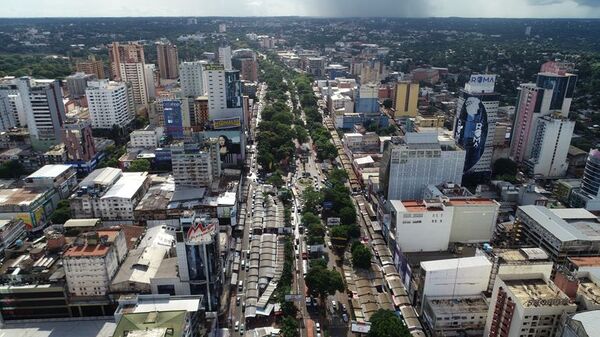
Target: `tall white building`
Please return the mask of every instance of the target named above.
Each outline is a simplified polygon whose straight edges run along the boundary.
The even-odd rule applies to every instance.
[[[221,65],[207,65],[205,68],[205,75],[207,79],[207,86],[209,110],[209,119],[212,123],[216,120],[228,120],[239,119],[240,126],[243,115],[243,98],[241,86],[241,82],[239,79],[239,71],[228,71]],[[226,125],[232,125],[230,122]]]
[[[37,80],[26,77],[21,77],[18,82],[18,86],[26,114],[28,128],[34,149],[46,149],[61,142],[62,138],[61,128],[65,119],[65,107],[63,101],[62,89],[58,80]]]
[[[145,69],[145,63],[120,63],[120,69],[121,77],[122,81],[131,83],[133,91],[134,104],[138,105],[146,105],[148,102],[148,92],[146,80]]]
[[[213,172],[211,156],[210,152],[201,150],[197,144],[182,143],[171,145],[172,170],[176,186],[201,187],[210,187],[213,180]]]
[[[232,53],[231,48],[230,46],[226,46],[224,47],[219,47],[218,51],[219,63],[224,66],[225,70],[231,70],[232,68]]]
[[[144,78],[145,78],[147,98],[149,99],[156,98],[156,88],[157,82],[156,84],[155,78],[157,70],[155,64],[144,64]]]
[[[204,66],[208,63],[205,61],[194,61],[192,62],[182,62],[179,69],[180,79],[181,84],[182,92],[184,96],[191,96],[196,97],[204,95],[207,88],[205,82],[207,79],[204,75]]]
[[[431,184],[437,185],[447,182],[461,183],[465,161],[465,151],[457,147],[441,145],[437,138],[437,134],[424,133],[420,134],[414,133],[406,133],[403,143],[397,144],[389,143],[384,151],[380,172],[380,184],[387,200],[412,200],[421,198],[424,189]]]
[[[75,241],[71,247],[67,249],[62,258],[67,283],[68,291],[71,296],[104,296],[108,292],[110,283],[127,254],[127,246],[124,231],[119,227],[115,227],[82,234]]]
[[[134,110],[132,98],[130,94],[130,89],[125,83],[119,82],[110,82],[107,80],[101,80],[99,81],[89,82],[86,94],[91,119],[93,128],[110,129],[115,125],[124,126],[130,123],[134,117]]]
[[[22,98],[17,83],[17,79],[13,77],[7,77],[0,80],[0,130],[5,130],[15,126],[24,127],[27,125],[27,116]]]
[[[575,126],[575,121],[569,119],[558,112],[554,114],[548,115],[538,118],[532,145],[530,158],[526,162],[530,173],[534,175],[548,178],[563,177],[566,173],[568,168],[567,157],[571,140]]]

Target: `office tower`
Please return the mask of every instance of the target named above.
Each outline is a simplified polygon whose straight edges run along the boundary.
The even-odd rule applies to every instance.
[[[74,118],[72,119],[67,119],[63,126],[63,138],[67,154],[67,158],[69,161],[82,162],[87,162],[93,159],[96,154],[96,150],[93,136],[92,135],[91,121],[88,119],[82,119]]]
[[[162,101],[164,117],[164,126],[166,135],[175,139],[184,139],[184,121],[185,117],[182,111],[182,102],[179,100],[166,100]]]
[[[104,65],[102,60],[96,60],[94,55],[90,55],[87,61],[80,61],[76,63],[76,71],[96,76],[97,79],[105,79]]]
[[[255,59],[249,58],[245,58],[240,60],[241,66],[241,79],[247,81],[254,82],[258,81],[258,63]]]
[[[156,71],[157,73],[156,66],[153,64],[145,64],[144,67],[144,76],[146,84],[146,90],[148,99],[151,99],[156,98],[156,90],[157,84],[155,80],[156,76]]]
[[[591,149],[588,156],[582,180],[581,181],[581,190],[587,194],[596,197],[600,197],[600,152],[596,149]]]
[[[145,63],[120,63],[120,73],[122,81],[130,83],[132,87],[133,93],[133,100],[136,105],[146,105],[148,102],[148,92],[145,74]]]
[[[157,52],[157,61],[160,74],[160,78],[167,79],[176,79],[178,76],[178,67],[179,63],[178,58],[178,51],[177,46],[173,45],[170,43],[159,42],[156,44]]]
[[[204,67],[208,63],[205,61],[194,61],[192,62],[182,62],[180,65],[180,71],[179,69],[182,92],[184,96],[191,96],[195,97],[204,95],[206,90],[204,72]]]
[[[232,56],[231,47],[229,46],[225,46],[223,47],[219,47],[218,52],[219,63],[224,66],[225,70],[232,70]]]
[[[510,150],[510,155],[512,159],[519,163],[523,163],[531,157],[538,121],[542,116],[553,114],[558,111],[562,117],[568,117],[570,107],[573,97],[577,76],[568,72],[570,67],[565,64],[554,62],[548,62],[541,66],[540,74],[538,72],[536,83],[528,83],[520,85],[517,101]]]
[[[395,119],[402,118],[407,118],[416,117],[418,112],[419,87],[419,83],[403,82],[398,82],[396,85],[395,101],[394,108],[395,109],[394,116]]]
[[[134,118],[134,105],[132,99],[132,95],[127,84],[120,82],[110,82],[107,80],[101,80],[97,81],[89,82],[86,92],[90,116],[93,128],[106,129],[111,129],[114,125],[122,127],[128,125]]]
[[[18,86],[26,113],[27,119],[27,124],[34,149],[39,150],[46,150],[50,147],[62,142],[62,135],[61,130],[65,117],[65,107],[63,103],[62,89],[58,80],[37,80],[26,77],[21,77],[18,82]]]
[[[223,279],[218,237],[219,231],[219,222],[217,218],[211,218],[206,214],[197,214],[193,211],[186,211],[180,219],[181,230],[176,233],[177,242],[176,246],[178,271],[179,277],[182,282],[189,284],[190,292],[193,295],[203,295],[206,300],[206,310],[210,311],[214,311],[218,309],[219,297]]]
[[[530,157],[525,163],[529,173],[537,177],[553,178],[562,177],[566,174],[568,167],[567,157],[571,140],[575,126],[575,122],[557,112],[556,113],[543,116],[538,118],[535,133],[533,136],[532,148]]]
[[[368,114],[379,113],[380,109],[378,97],[379,88],[378,85],[372,83],[366,84],[366,83],[361,85],[358,91],[358,95],[355,99],[355,106],[354,111],[357,113],[363,113]]]
[[[176,186],[199,187],[210,187],[212,183],[213,179],[212,163],[210,153],[202,150],[198,144],[194,143],[185,143],[181,142],[171,145],[172,170]]]
[[[238,71],[226,71],[222,65],[207,65],[205,69],[207,81],[207,86],[209,109],[209,120],[214,123],[215,120],[233,120],[238,119],[238,127],[240,127],[242,115],[242,95],[241,84]]]
[[[139,44],[136,42],[129,42],[126,44],[121,44],[118,42],[114,42],[108,45],[109,58],[110,62],[112,79],[117,80],[121,80],[123,79],[121,63],[145,63],[143,45]]]
[[[496,118],[499,104],[499,95],[494,92],[496,75],[472,75],[470,79],[460,93],[457,105],[457,110],[454,125],[454,137],[457,145],[461,146],[466,151],[463,179],[468,179],[472,182],[487,181],[491,176],[493,145],[493,137],[495,133]]]
[[[563,322],[563,315],[576,312],[577,307],[545,274],[531,274],[520,276],[503,276],[496,278],[483,335],[491,337],[516,337],[527,336],[554,337]]]
[[[437,134],[422,133],[424,134],[407,133],[403,142],[398,144],[388,143],[384,152],[380,169],[380,180],[381,188],[387,200],[404,200],[421,198],[424,189],[429,185],[437,185],[447,182],[460,183],[465,159],[465,151],[454,146],[441,145],[437,138]]]
[[[25,109],[24,102],[19,89],[18,83],[19,79],[12,77],[6,77],[0,80],[0,113],[4,129],[5,130],[12,127],[23,127],[27,125],[27,115]]]
[[[66,77],[66,83],[70,98],[77,99],[81,98],[85,96],[85,90],[87,86],[88,81],[96,80],[96,76],[91,74],[86,74],[82,72],[78,72],[74,74]]]

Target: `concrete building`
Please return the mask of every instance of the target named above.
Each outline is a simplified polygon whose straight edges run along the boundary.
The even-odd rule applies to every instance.
[[[355,106],[354,111],[358,113],[363,113],[370,114],[379,113],[380,109],[378,94],[379,88],[377,84],[371,83],[365,83],[360,86],[358,91],[358,95],[355,100]]]
[[[24,180],[25,186],[29,188],[46,189],[56,189],[61,199],[65,199],[69,197],[72,191],[76,188],[77,184],[76,170],[70,165],[63,165],[57,164],[55,165],[46,165],[28,176]]]
[[[0,189],[0,200],[3,200],[0,204],[0,219],[11,219],[15,218],[23,220],[28,232],[38,232],[44,229],[48,223],[48,220],[60,201],[60,196],[54,188],[49,189],[27,188]]]
[[[600,310],[594,310],[592,311],[580,312],[569,316],[566,320],[562,333],[559,337],[591,337],[595,336],[600,329]]]
[[[576,312],[576,305],[570,302],[569,298],[548,279],[543,274],[531,274],[527,276],[511,277],[501,277],[497,278],[492,295],[483,336],[498,337],[502,336],[509,337],[533,336],[548,337],[556,336],[561,326],[563,315]]]
[[[460,92],[454,124],[454,138],[457,144],[466,151],[463,179],[468,179],[475,182],[485,182],[491,178],[492,160],[494,149],[493,141],[499,103],[499,96],[494,90],[496,75],[472,75],[470,80]]]
[[[421,316],[431,332],[433,337],[451,337],[466,336],[470,337],[483,336],[483,331],[485,326],[488,309],[488,303],[483,295],[475,295],[473,296],[440,296],[426,297],[423,307],[423,312]]]
[[[157,77],[160,79],[156,65],[152,64],[144,64],[144,75],[146,86],[146,92],[148,100],[156,99],[156,88],[160,83],[155,80]]]
[[[172,170],[175,180],[176,185],[180,186],[197,187],[211,187],[213,180],[213,162],[209,151],[203,151],[198,144],[180,142],[182,143],[171,144],[171,152]]]
[[[67,155],[67,161],[77,163],[78,168],[82,171],[88,172],[96,166],[97,152],[92,132],[92,123],[90,119],[71,118],[66,120],[63,126],[63,138]]]
[[[157,148],[162,137],[164,133],[164,129],[161,127],[156,127],[149,125],[143,129],[139,130],[135,130],[130,133],[130,141],[129,146],[132,148]]]
[[[571,140],[575,126],[575,121],[571,120],[557,112],[557,113],[543,116],[538,118],[530,157],[525,163],[528,169],[529,173],[536,177],[551,178],[565,177],[568,167],[567,157]]]
[[[46,150],[52,146],[62,142],[61,128],[65,118],[65,107],[63,101],[62,89],[58,80],[37,80],[27,77],[23,77],[18,80],[18,86],[26,114],[28,128],[33,148],[37,150]]]
[[[243,116],[243,100],[240,80],[238,71],[228,71],[221,65],[205,65],[205,70],[207,81],[207,86],[209,110],[209,121],[214,123],[217,120],[234,121],[237,119],[240,126]],[[220,128],[216,126],[213,128]]]
[[[436,185],[446,182],[460,183],[465,161],[465,150],[451,146],[445,146],[440,144],[435,134],[425,134],[407,133],[403,143],[397,144],[389,143],[384,152],[380,168],[380,184],[385,196],[389,200],[409,200],[419,199],[427,185],[432,184]]]
[[[128,87],[125,83],[115,82],[110,82],[107,80],[102,80],[95,82],[90,82],[86,92],[90,116],[93,128],[106,129],[111,129],[114,125],[121,126],[129,125],[134,118],[134,109],[133,98]]]
[[[326,61],[324,57],[308,57],[306,61],[306,70],[309,74],[318,78],[320,78],[325,77],[326,73],[325,74]]]
[[[572,207],[582,207],[590,211],[600,211],[600,151],[596,149],[591,149],[587,158],[583,176],[581,180],[581,186],[579,189],[575,188],[570,199]]]
[[[19,80],[13,77],[6,77],[0,80],[0,131],[5,131],[15,127],[26,127],[27,123],[27,113],[25,109],[25,103],[21,95],[18,84]]]
[[[120,63],[120,74],[122,81],[130,83],[132,88],[133,96],[133,100],[136,105],[146,105],[148,102],[148,92],[146,79],[145,72],[145,63]]]
[[[177,46],[170,43],[158,42],[156,43],[157,53],[157,61],[160,74],[160,78],[169,79],[175,79],[179,76],[178,71],[179,62],[178,55],[178,51]]]
[[[189,114],[183,112],[183,108],[184,108],[181,100],[163,100],[162,103],[163,107],[164,121],[164,130],[166,135],[175,139],[180,140],[184,138],[185,131],[189,130],[190,124],[189,118]]]
[[[83,61],[76,62],[76,71],[81,72],[87,74],[94,75],[98,79],[104,79],[105,77],[104,65],[102,60],[96,60],[94,55],[90,55],[87,60]]]
[[[396,85],[395,99],[394,104],[394,119],[403,118],[413,118],[417,116],[418,110],[419,88],[419,83],[403,82],[398,82]]]
[[[77,238],[71,247],[66,250],[62,258],[67,284],[68,291],[71,296],[79,296],[94,297],[105,296],[109,290],[110,283],[127,254],[127,246],[124,232],[120,227],[116,227],[84,233]]]
[[[121,44],[118,42],[114,42],[108,45],[108,49],[111,72],[111,79],[119,81],[124,80],[124,75],[122,73],[121,63],[145,63],[143,45],[136,42],[129,42],[125,44]]]
[[[66,84],[69,95],[69,97],[76,99],[81,98],[85,96],[85,91],[87,87],[87,82],[91,81],[96,79],[96,75],[86,74],[82,72],[78,72],[74,74],[66,77]]]
[[[240,76],[242,80],[252,82],[258,82],[258,63],[255,58],[244,58],[239,60],[240,64]]]
[[[206,79],[207,79],[204,75],[204,68],[208,63],[205,61],[194,61],[190,62],[182,62],[180,65],[179,72],[182,91],[183,96],[189,96],[196,97],[205,95],[207,87]]]
[[[150,180],[146,172],[123,172],[119,169],[107,167],[108,168],[98,169],[89,174],[79,185],[78,190],[69,198],[72,214],[74,218],[100,218],[104,220],[111,220],[134,221],[133,213],[136,206],[143,197],[150,185]]]
[[[227,70],[232,70],[232,54],[231,47],[229,46],[225,46],[223,47],[219,47],[218,50],[218,54],[219,64],[223,65],[224,69]]]
[[[8,220],[0,220],[0,255],[5,256],[5,249],[13,245],[17,240],[24,239],[26,236],[26,231],[24,222],[20,219],[12,219]]]
[[[595,215],[584,209],[549,209],[543,206],[531,206],[519,206],[516,214],[518,226],[521,230],[523,238],[526,243],[532,244],[545,250],[549,254],[553,261],[559,265],[565,263],[568,257],[585,256],[600,256],[600,222]]]

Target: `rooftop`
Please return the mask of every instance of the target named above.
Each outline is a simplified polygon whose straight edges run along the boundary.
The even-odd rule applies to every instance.
[[[17,323],[9,322],[5,322],[3,328],[0,329],[0,336],[21,337],[52,337],[56,336],[65,337],[79,337],[83,336],[90,337],[112,337],[116,327],[116,323],[111,320],[100,319],[88,320],[68,320],[62,321],[58,319],[50,321]]]
[[[183,336],[184,329],[186,325],[186,310],[178,310],[176,311],[158,311],[124,314],[117,324],[113,337],[123,337],[127,336],[131,337],[132,333],[139,332],[138,336],[153,337],[160,337],[168,335],[174,337],[178,337]]]
[[[584,267],[593,267],[600,266],[600,257],[596,256],[592,256],[590,257],[569,257],[570,262],[579,268]]]
[[[592,336],[600,330],[600,310],[595,310],[591,311],[582,312],[574,314],[571,318],[572,320],[580,322],[583,329],[587,332],[589,336]]]
[[[476,256],[472,257],[468,257],[452,259],[440,260],[421,262],[421,268],[426,271],[434,271],[454,269],[462,268],[479,267],[490,267],[491,269],[492,264],[486,257],[482,256]]]
[[[543,206],[527,205],[529,206],[520,206],[519,209],[561,241],[573,241],[577,240],[590,241],[600,241],[600,223],[595,215],[584,209],[549,209]]]
[[[0,205],[10,205],[27,206],[34,202],[45,194],[46,190],[42,190],[29,188],[15,188],[11,189],[0,189]]]
[[[436,316],[445,315],[453,315],[457,313],[487,313],[488,309],[488,304],[482,296],[457,296],[453,297],[430,297],[426,299]]]
[[[505,280],[504,282],[510,291],[524,307],[537,307],[560,306],[569,305],[570,299],[561,291],[557,288],[552,286],[544,280],[540,278],[533,279]]]
[[[57,164],[55,165],[46,165],[36,171],[27,177],[27,179],[53,178],[55,178],[59,176],[71,168],[71,165],[63,165]]]
[[[65,222],[63,226],[65,228],[90,227],[94,227],[98,225],[101,221],[101,219],[97,218],[93,218],[91,219],[70,219]]]
[[[147,178],[147,172],[125,172],[122,176],[102,197],[103,199],[110,198],[116,198],[129,199],[133,197],[145,182]]]
[[[88,239],[81,245],[74,244],[72,247],[68,248],[64,254],[64,257],[97,257],[106,255],[110,249],[110,245],[106,244],[103,244],[99,241],[93,242]],[[118,230],[100,230],[96,232],[99,238],[106,236],[107,238],[107,242],[114,242],[119,234],[120,233],[120,229]],[[82,238],[80,237],[78,240]]]

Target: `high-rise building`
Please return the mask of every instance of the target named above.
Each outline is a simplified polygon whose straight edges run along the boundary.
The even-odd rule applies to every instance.
[[[66,77],[66,83],[70,98],[77,99],[81,98],[85,96],[85,90],[87,86],[88,81],[91,81],[96,79],[95,75],[90,74],[86,74],[82,72],[78,72],[74,74]]]
[[[568,117],[570,107],[573,97],[577,76],[568,72],[569,68],[568,65],[555,62],[548,62],[541,66],[541,70],[538,74],[536,83],[529,83],[521,84],[517,101],[510,150],[510,155],[512,159],[519,163],[523,163],[531,157],[538,122],[541,117],[559,112],[561,116]],[[550,153],[546,152],[537,155],[546,156],[555,156]]]
[[[562,177],[566,174],[568,167],[567,157],[571,140],[575,126],[575,121],[569,119],[558,112],[555,112],[538,118],[535,133],[533,136],[531,154],[525,164],[530,174],[537,176],[548,178]]]
[[[388,143],[383,155],[380,171],[380,186],[387,200],[400,200],[419,199],[423,195],[423,191],[429,184],[437,185],[447,182],[460,183],[465,159],[465,151],[454,146],[441,145],[436,134],[422,133],[424,134],[407,133],[403,143],[398,144]]]
[[[205,61],[194,61],[192,62],[181,62],[179,72],[182,91],[184,96],[191,96],[195,97],[204,95],[206,90],[204,71],[204,67],[208,63]]]
[[[472,75],[469,81],[465,84],[465,88],[461,90],[457,104],[457,110],[454,125],[454,136],[456,143],[466,151],[463,178],[476,182],[488,180],[491,176],[493,149],[493,140],[499,103],[499,95],[494,92],[496,75]]]
[[[123,79],[121,63],[145,63],[143,45],[136,42],[129,42],[126,44],[121,44],[118,42],[114,42],[108,45],[109,58],[110,62],[112,79],[117,80],[121,80]]]
[[[371,83],[366,83],[361,85],[358,91],[358,95],[355,99],[355,105],[354,112],[359,113],[371,114],[375,113],[379,113],[380,107],[378,98],[379,88],[377,84]]]
[[[419,83],[403,82],[398,82],[396,85],[395,102],[394,107],[395,111],[394,114],[394,118],[407,118],[416,117],[418,112],[419,87]]]
[[[514,337],[529,336],[552,337],[556,335],[563,321],[563,315],[576,312],[577,306],[558,287],[543,274],[530,274],[516,277],[504,276],[496,278],[483,335],[491,337]]]
[[[175,139],[184,139],[184,121],[185,118],[182,109],[182,102],[179,100],[166,100],[162,101],[164,117],[164,124],[165,134]],[[189,125],[189,120],[188,123],[185,123]]]
[[[243,109],[241,82],[239,79],[239,72],[234,70],[228,71],[221,65],[207,65],[205,69],[207,80],[207,86],[209,109],[209,120],[214,123],[215,120],[222,120],[233,121],[237,118],[237,128],[240,127]],[[228,122],[227,127],[236,127],[236,126]]]
[[[81,61],[76,63],[76,71],[96,76],[96,78],[100,79],[104,79],[105,77],[104,65],[102,60],[96,60],[94,55],[90,55],[87,61]]]
[[[96,151],[94,139],[92,135],[91,121],[88,119],[81,119],[76,118],[72,119],[67,119],[63,126],[63,137],[68,161],[79,162],[87,162],[92,160],[95,156],[97,152]]]
[[[160,78],[169,79],[176,79],[178,76],[178,67],[179,63],[178,58],[178,51],[177,46],[170,43],[159,42],[156,44],[157,52],[157,61],[159,69],[160,74]]]
[[[133,100],[136,105],[146,105],[148,102],[148,92],[145,74],[145,63],[120,63],[120,74],[122,81],[130,83],[132,87],[133,93]]]
[[[176,186],[199,187],[208,187],[212,184],[213,178],[213,170],[211,157],[209,151],[203,151],[199,145],[195,143],[185,143],[181,142],[176,144],[171,145],[172,170]]]
[[[128,125],[134,118],[134,109],[132,95],[127,84],[120,82],[110,82],[107,80],[89,82],[86,92],[90,116],[93,128],[106,129],[111,129],[114,125],[121,126]]]
[[[17,79],[10,77],[12,78],[5,78],[0,80],[0,131],[4,131],[17,126],[22,127],[27,124],[27,117],[20,91],[17,85]]]
[[[50,147],[58,144],[62,142],[62,136],[61,129],[65,119],[65,107],[63,101],[62,89],[58,80],[37,80],[27,77],[21,77],[18,82],[18,86],[25,110],[27,118],[27,124],[34,149],[46,150]]]
[[[225,71],[226,70],[232,70],[232,54],[231,47],[229,46],[225,46],[223,47],[219,47],[218,52],[219,63],[224,66]]]
[[[157,70],[155,65],[153,64],[145,64],[144,67],[144,76],[146,84],[146,90],[147,96],[149,100],[152,99],[156,98],[156,88],[158,83],[155,81]]]
[[[317,77],[325,77],[326,73],[325,74],[326,61],[324,57],[308,57],[306,60],[306,71],[311,75]]]
[[[194,120],[191,124],[192,128],[196,131],[202,131],[206,129],[208,125],[209,119],[208,101],[208,97],[204,96],[200,96],[195,98],[194,103]]]

